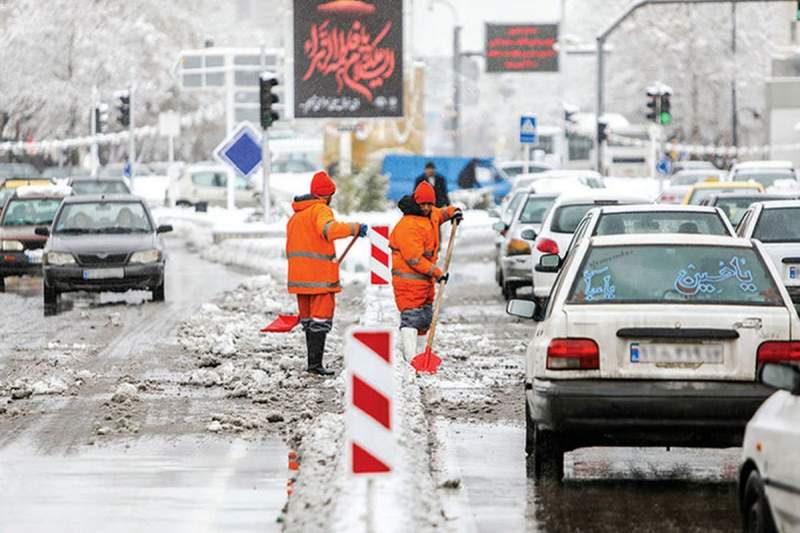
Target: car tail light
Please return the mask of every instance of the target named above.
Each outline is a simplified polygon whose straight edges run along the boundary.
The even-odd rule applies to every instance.
[[[571,339],[553,339],[548,346],[547,359],[547,370],[595,370],[599,369],[599,349],[597,343],[590,339]]]
[[[559,248],[557,242],[553,240],[545,238],[541,238],[537,241],[536,246],[537,250],[543,253],[548,254],[559,254]]]
[[[517,239],[510,239],[507,245],[507,253],[509,256],[518,255],[527,255],[531,253],[531,249],[529,243],[523,240]]]
[[[766,363],[800,361],[800,342],[790,341],[769,341],[761,344],[758,349],[757,356],[757,360],[759,365]]]

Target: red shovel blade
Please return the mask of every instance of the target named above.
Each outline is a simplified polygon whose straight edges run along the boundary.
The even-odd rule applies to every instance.
[[[412,359],[411,364],[415,369],[418,374],[421,373],[436,374],[438,367],[442,362],[442,359],[435,354],[430,347],[427,347],[424,352],[420,353]]]
[[[278,318],[259,331],[263,333],[284,333],[291,332],[298,324],[300,320],[299,316],[295,315],[279,315]]]

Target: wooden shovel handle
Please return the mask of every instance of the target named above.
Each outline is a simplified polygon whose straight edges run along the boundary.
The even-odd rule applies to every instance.
[[[345,258],[359,237],[356,234],[350,242],[347,247],[338,259],[334,259],[335,263],[340,264]]]
[[[426,347],[426,351],[432,347],[433,342],[442,304],[445,285],[445,282],[440,282],[435,301],[433,315],[427,338]],[[445,257],[444,270],[444,275],[448,274],[453,251],[458,224],[453,220],[447,251]]]

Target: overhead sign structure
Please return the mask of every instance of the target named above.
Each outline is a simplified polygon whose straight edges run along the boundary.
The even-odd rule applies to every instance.
[[[353,475],[359,476],[391,473],[396,450],[394,431],[396,424],[394,409],[393,343],[393,329],[369,328],[354,328],[347,332],[345,345],[346,389],[345,419],[347,440],[348,470]]]
[[[537,117],[534,115],[524,115],[520,117],[520,144],[536,144],[538,141],[538,126]]]
[[[221,162],[231,167],[241,177],[248,178],[257,170],[261,163],[262,158],[261,137],[253,126],[248,123],[241,123],[235,129],[214,151],[214,156]]]
[[[485,32],[486,37],[485,52],[487,72],[494,73],[525,72],[559,72],[559,62],[558,53],[555,46],[558,39],[558,24],[487,24]]]
[[[344,118],[403,117],[403,1],[394,0],[294,0],[294,104],[295,118]]]

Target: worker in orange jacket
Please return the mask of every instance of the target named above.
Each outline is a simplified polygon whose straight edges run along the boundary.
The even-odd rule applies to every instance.
[[[296,197],[292,205],[294,212],[287,225],[286,255],[288,260],[288,292],[297,295],[300,320],[305,333],[308,352],[308,372],[322,376],[328,376],[334,373],[323,366],[323,358],[326,336],[331,330],[335,307],[335,294],[341,291],[339,276],[339,266],[336,260],[335,240],[354,236],[365,237],[368,228],[366,224],[337,222],[329,205],[336,190],[335,184],[325,171],[320,171],[313,176],[309,195]]]
[[[392,250],[392,281],[396,304],[401,314],[400,328],[403,353],[407,361],[421,351],[432,320],[432,305],[434,300],[436,282],[446,282],[449,276],[436,266],[440,245],[439,226],[450,220],[460,223],[463,218],[461,210],[452,206],[440,209],[435,207],[436,198],[434,189],[428,182],[421,182],[412,196],[403,196],[398,205],[404,215],[390,234],[390,246]]]

